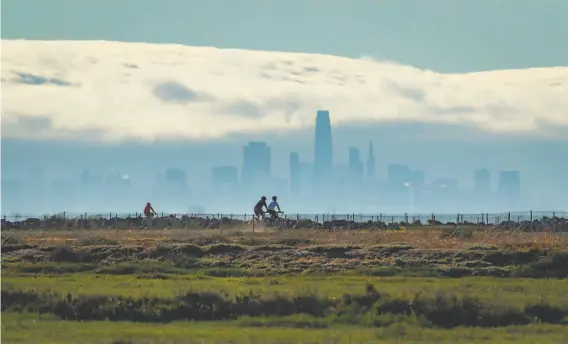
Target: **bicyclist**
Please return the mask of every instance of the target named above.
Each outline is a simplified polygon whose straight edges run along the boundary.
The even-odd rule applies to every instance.
[[[272,198],[272,202],[268,205],[267,210],[267,211],[271,216],[272,220],[276,220],[278,216],[279,215],[277,214],[282,212],[277,201],[277,196],[273,196]],[[274,210],[277,209],[278,211]]]
[[[266,198],[267,197],[263,196],[261,198],[256,204],[254,208],[254,213],[256,217],[263,220],[264,218],[265,211],[262,210],[262,206],[263,207],[266,209],[268,209],[266,202]]]
[[[145,205],[144,212],[145,216],[149,218],[155,214],[156,214],[155,210],[153,208],[150,202],[147,202],[146,207]]]

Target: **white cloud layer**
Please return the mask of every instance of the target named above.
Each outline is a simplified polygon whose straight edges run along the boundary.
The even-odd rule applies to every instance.
[[[314,126],[316,109],[330,109],[333,125],[390,122],[416,122],[465,125],[497,134],[519,134],[568,138],[568,67],[559,67],[496,71],[462,74],[444,74],[389,62],[378,62],[368,58],[354,59],[324,55],[255,51],[175,45],[97,41],[48,41],[2,40],[2,138],[17,138],[98,140],[107,141],[172,139],[212,139],[242,132],[294,130]]]

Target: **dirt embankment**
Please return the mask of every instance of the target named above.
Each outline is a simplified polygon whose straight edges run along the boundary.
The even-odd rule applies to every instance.
[[[134,245],[123,245],[101,238],[97,244],[95,239],[73,246],[51,246],[29,244],[10,237],[3,237],[2,250],[2,264],[24,262],[51,265],[44,266],[40,265],[27,270],[59,270],[57,263],[68,263],[87,264],[82,268],[111,273],[133,273],[138,271],[173,272],[181,270],[220,269],[237,269],[241,274],[260,275],[319,272],[333,273],[349,271],[372,275],[389,275],[402,274],[435,275],[455,277],[466,276],[529,277],[568,277],[568,252],[548,249],[500,249],[491,246],[475,245],[465,249],[422,249],[406,243],[396,243],[372,245],[314,245],[301,240],[285,238],[270,244],[250,245],[222,242],[217,238],[197,238],[185,241],[163,241],[152,246]]]

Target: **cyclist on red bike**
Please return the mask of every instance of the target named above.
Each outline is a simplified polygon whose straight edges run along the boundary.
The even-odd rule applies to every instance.
[[[268,205],[267,210],[267,212],[271,215],[271,219],[274,220],[276,220],[278,216],[278,213],[282,213],[282,212],[277,201],[277,196],[273,196],[272,198],[272,202]],[[278,211],[274,210],[277,209]]]
[[[263,206],[266,209],[268,209],[266,202],[266,198],[267,197],[263,196],[261,198],[256,204],[254,208],[254,213],[256,217],[262,220],[264,219],[265,210],[264,212],[262,209]]]

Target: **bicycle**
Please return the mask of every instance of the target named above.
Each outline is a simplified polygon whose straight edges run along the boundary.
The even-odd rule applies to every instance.
[[[266,218],[268,221],[269,226],[279,231],[281,231],[285,228],[286,222],[286,220],[278,215],[279,214],[284,214],[284,212],[280,211],[278,212],[276,212],[276,218],[271,218],[273,217]]]
[[[265,228],[270,227],[275,229],[281,231],[285,228],[286,220],[281,217],[278,217],[274,219],[271,217],[266,217],[267,212],[265,212],[261,221],[258,216],[253,216],[253,222],[255,222],[259,225]],[[276,212],[277,214],[281,214],[285,213],[281,211],[280,212]]]

